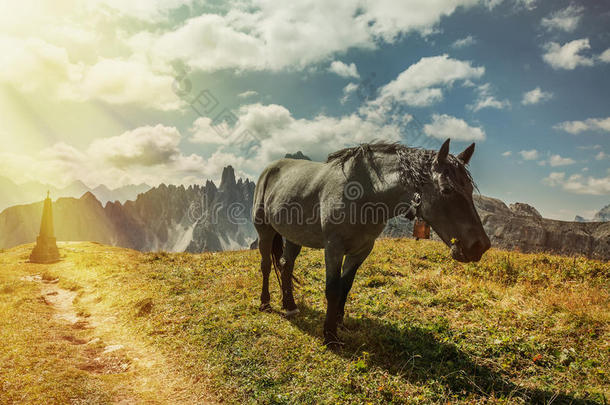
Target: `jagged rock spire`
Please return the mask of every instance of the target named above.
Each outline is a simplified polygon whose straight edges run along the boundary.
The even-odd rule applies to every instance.
[[[221,190],[225,190],[229,188],[233,188],[236,184],[235,172],[233,167],[230,165],[226,167],[223,170],[221,178],[220,188]]]
[[[54,233],[54,228],[52,208],[52,203],[49,192],[47,192],[47,197],[44,202],[40,231],[36,244],[30,256],[30,262],[37,263],[53,263],[59,261],[59,254]]]

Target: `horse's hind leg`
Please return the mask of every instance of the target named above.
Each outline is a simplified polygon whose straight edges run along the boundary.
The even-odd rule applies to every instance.
[[[256,227],[259,235],[259,249],[261,256],[261,270],[263,278],[262,283],[261,301],[260,310],[263,311],[270,311],[271,309],[270,303],[269,282],[269,276],[271,271],[272,261],[272,249],[273,239],[276,232],[270,227],[260,228]]]
[[[287,239],[282,259],[282,299],[283,309],[286,310],[286,316],[291,316],[299,312],[293,296],[293,273],[295,260],[301,250],[301,246],[293,243],[288,240]]]

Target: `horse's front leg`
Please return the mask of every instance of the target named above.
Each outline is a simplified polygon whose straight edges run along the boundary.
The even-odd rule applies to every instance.
[[[338,324],[342,324],[344,316],[346,300],[353,283],[357,270],[369,255],[374,245],[374,241],[373,241],[361,251],[357,253],[347,255],[343,264],[343,271],[341,277],[341,292],[338,311]]]
[[[340,342],[337,333],[337,320],[341,294],[341,270],[344,253],[343,247],[340,243],[327,241],[325,248],[326,284],[326,290],[327,308],[326,319],[324,325],[324,344],[335,348]]]

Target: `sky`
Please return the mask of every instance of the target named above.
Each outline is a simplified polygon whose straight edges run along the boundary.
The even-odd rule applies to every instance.
[[[610,1],[517,0],[362,0],[354,1],[296,0],[291,2],[266,0],[209,1],[189,0],[126,1],[114,0],[22,0],[0,2],[0,174],[18,183],[35,180],[60,187],[79,179],[91,187],[101,184],[114,188],[129,184],[199,184],[219,179],[224,166],[231,164],[240,176],[255,180],[268,163],[299,150],[315,160],[323,160],[331,151],[365,142],[384,140],[432,149],[451,137],[451,152],[457,154],[474,141],[477,149],[470,165],[480,193],[511,203],[518,201],[534,205],[545,217],[570,220],[576,215],[590,217],[610,201]]]

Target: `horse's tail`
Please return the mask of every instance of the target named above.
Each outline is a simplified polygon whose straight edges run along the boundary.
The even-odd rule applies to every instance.
[[[276,233],[273,239],[271,252],[272,258],[272,262],[276,276],[278,280],[278,283],[283,295],[283,290],[281,273],[282,271],[281,258],[283,254],[283,240],[282,236],[278,233]]]

